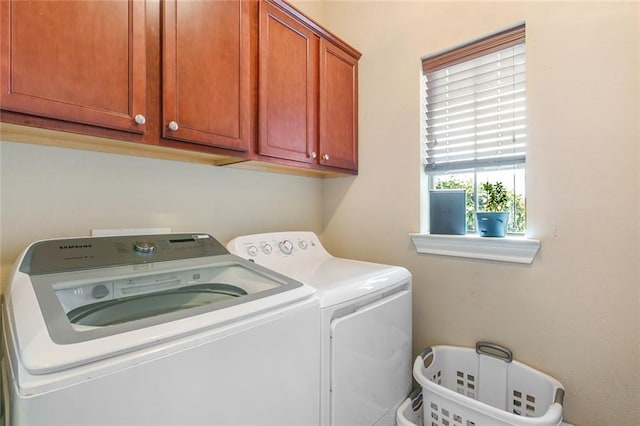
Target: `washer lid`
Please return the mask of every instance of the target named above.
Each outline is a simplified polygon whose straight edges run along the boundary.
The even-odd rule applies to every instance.
[[[242,288],[230,284],[208,283],[204,284],[185,285],[137,296],[133,296],[104,300],[79,306],[66,313],[69,320],[73,325],[100,327],[124,323],[164,314],[170,312],[216,304],[249,294]],[[97,294],[101,297],[106,297],[109,292],[105,284],[98,284],[92,288],[92,294]]]
[[[78,271],[32,276],[31,281],[39,307],[51,340],[58,344],[71,344],[125,332],[229,307],[291,290],[301,286],[299,282],[279,275],[232,255],[225,255],[210,258],[190,259],[147,265],[143,270],[130,266],[109,268],[105,270]],[[15,310],[24,307],[12,294],[12,299]]]

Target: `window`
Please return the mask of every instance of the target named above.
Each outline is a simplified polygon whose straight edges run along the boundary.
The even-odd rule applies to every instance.
[[[424,170],[427,184],[423,186],[423,206],[427,205],[428,189],[452,189],[459,188],[467,190],[467,232],[475,232],[475,211],[482,208],[483,198],[478,189],[483,182],[502,182],[509,192],[510,221],[507,232],[524,234],[526,226],[525,193],[525,174],[527,134],[526,123],[526,72],[525,27],[521,25],[451,50],[423,59],[424,141]]]

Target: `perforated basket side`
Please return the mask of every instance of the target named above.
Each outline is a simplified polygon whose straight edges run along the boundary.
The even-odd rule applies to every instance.
[[[422,386],[424,410],[424,426],[482,426],[514,425],[557,426],[562,422],[562,408],[561,401],[555,401],[556,389],[562,389],[561,384],[554,379],[516,361],[512,363],[515,368],[508,375],[513,377],[513,382],[509,380],[507,395],[501,397],[508,400],[505,409],[497,408],[475,399],[479,382],[484,379],[477,376],[478,356],[473,349],[444,346],[435,346],[417,358],[414,363],[414,378]],[[514,413],[514,408],[518,404],[513,397],[514,390],[524,396],[524,401],[528,401],[527,395],[533,395],[536,401],[533,409],[529,409],[531,417],[527,417],[527,408],[524,404],[524,413]],[[544,395],[539,398],[536,394]]]
[[[544,416],[550,406],[555,402],[556,396],[560,391],[562,396],[564,392],[562,384],[552,377],[519,362],[515,361],[509,367],[507,398],[508,405],[507,410],[512,413],[528,417],[539,417]],[[562,399],[557,403],[562,404]]]
[[[462,348],[447,346],[437,346],[432,348],[431,357],[432,357],[431,364],[424,370],[424,374],[428,379],[437,384],[460,394],[476,399],[477,387],[477,364],[474,351],[466,348]],[[425,360],[425,364],[430,360]]]

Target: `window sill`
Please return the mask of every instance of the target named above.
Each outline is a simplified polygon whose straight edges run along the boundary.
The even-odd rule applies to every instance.
[[[432,254],[508,262],[531,264],[540,247],[540,241],[521,237],[508,236],[504,238],[496,238],[480,237],[476,235],[453,235],[419,234],[409,234],[418,253]]]

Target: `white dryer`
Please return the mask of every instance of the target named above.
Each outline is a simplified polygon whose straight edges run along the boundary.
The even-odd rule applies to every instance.
[[[315,234],[310,232],[278,232],[237,237],[226,245],[231,252],[316,288],[322,313],[321,402],[321,425],[342,426],[366,425],[387,426],[395,425],[396,408],[406,399],[412,387],[412,276],[405,268],[333,257],[326,251]]]
[[[229,425],[317,425],[319,421],[320,307],[313,288],[229,253],[221,244],[208,234],[172,234],[164,235],[98,237],[43,241],[32,244],[19,258],[3,303],[3,391],[8,425],[46,424],[51,425],[179,425],[202,424]]]

